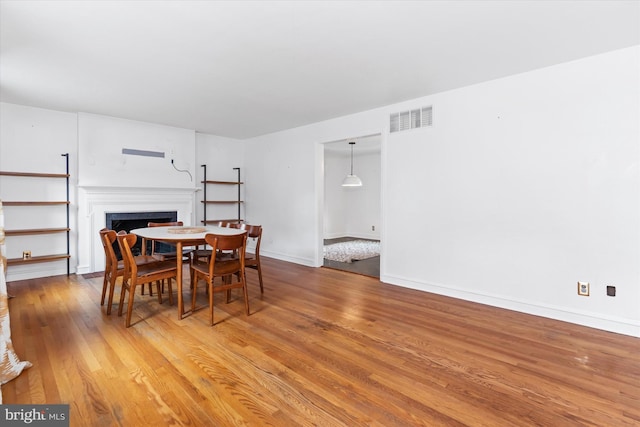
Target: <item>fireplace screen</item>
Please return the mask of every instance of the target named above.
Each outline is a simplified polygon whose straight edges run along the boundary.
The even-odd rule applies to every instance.
[[[177,211],[162,211],[158,212],[134,212],[106,213],[106,228],[114,230],[117,232],[123,230],[128,233],[134,229],[147,227],[148,222],[173,222],[177,221]],[[156,246],[156,251],[161,252],[168,252],[175,251],[175,248],[157,241]],[[135,246],[132,248],[134,256],[141,254],[141,239],[138,239]],[[114,245],[114,250],[119,260],[121,259],[121,254],[117,242]],[[151,253],[151,242],[147,242],[146,254]]]

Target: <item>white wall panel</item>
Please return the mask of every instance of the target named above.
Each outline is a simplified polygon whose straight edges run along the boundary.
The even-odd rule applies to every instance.
[[[324,186],[311,176],[322,177],[322,157],[314,147],[321,143],[385,129],[391,112],[433,104],[433,127],[383,135],[382,180],[382,248],[381,277],[383,281],[634,335],[640,336],[640,193],[639,160],[640,47],[633,47],[369,111],[249,140],[247,144],[255,155],[247,158],[247,169],[254,175],[246,193],[256,193],[254,208],[272,234],[265,244],[265,254],[316,266],[323,224],[313,232],[321,216],[322,201],[314,192]],[[591,282],[591,297],[577,296],[577,280]],[[606,297],[606,285],[617,285],[618,297]]]

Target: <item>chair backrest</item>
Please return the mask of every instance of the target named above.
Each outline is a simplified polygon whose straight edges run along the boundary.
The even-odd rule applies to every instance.
[[[211,246],[213,255],[220,251],[233,251],[238,254],[238,258],[234,258],[224,261],[227,266],[231,264],[237,263],[236,267],[238,271],[244,270],[247,233],[245,232],[235,235],[222,235],[210,233],[205,235],[205,240],[207,244]],[[209,269],[209,273],[212,278],[215,274],[215,264],[217,260],[217,256],[212,256],[210,262]]]
[[[113,244],[116,240],[116,233],[114,230],[110,230],[104,227],[100,232],[101,240],[105,254],[105,271],[114,272],[117,268],[117,264],[118,262],[117,257],[113,248]]]
[[[137,276],[137,267],[134,256],[131,249],[135,244],[137,240],[137,235],[134,234],[118,233],[117,238],[120,249],[124,263],[124,279],[125,283],[129,277],[133,277]]]
[[[216,224],[215,225],[219,227],[230,228],[239,228],[239,223],[236,221],[220,221]]]
[[[151,242],[151,254],[158,254],[170,252],[175,251],[174,245],[162,242],[157,242],[153,239]],[[147,226],[150,227],[180,226],[183,226],[183,221],[177,221],[173,222],[165,222],[161,223],[157,222],[148,222]]]
[[[171,226],[183,226],[183,221],[177,221],[173,222],[166,222],[162,223],[154,222],[150,222],[146,225],[149,227]]]
[[[240,228],[246,231],[248,238],[256,239],[255,254],[257,256],[259,256],[259,252],[262,234],[262,225],[252,225],[243,223]]]

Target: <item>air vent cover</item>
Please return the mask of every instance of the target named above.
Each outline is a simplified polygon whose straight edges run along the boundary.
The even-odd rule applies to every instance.
[[[390,132],[397,132],[416,128],[432,126],[433,120],[433,106],[428,106],[417,109],[390,114]]]

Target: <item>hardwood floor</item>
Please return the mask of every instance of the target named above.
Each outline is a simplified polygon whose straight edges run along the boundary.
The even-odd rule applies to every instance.
[[[71,426],[156,425],[229,426],[233,425],[318,426],[628,426],[640,424],[640,339],[624,336],[384,284],[372,278],[324,268],[316,269],[263,258],[265,296],[260,295],[255,272],[248,271],[251,315],[246,317],[239,291],[228,305],[216,298],[215,326],[209,327],[206,308],[178,321],[176,308],[147,295],[136,298],[132,327],[125,330],[123,317],[105,314],[100,302],[101,277],[64,276],[10,283],[10,306],[14,345],[20,357],[35,364],[16,379],[2,386],[4,403],[70,403]],[[204,293],[198,299],[201,308],[207,303]]]

